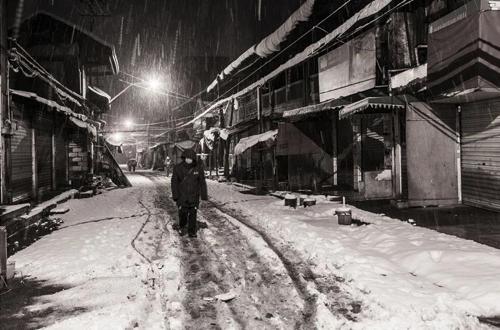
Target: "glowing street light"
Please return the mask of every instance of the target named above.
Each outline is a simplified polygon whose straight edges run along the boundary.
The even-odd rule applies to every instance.
[[[159,80],[154,78],[152,78],[147,81],[143,81],[136,83],[131,83],[121,80],[119,80],[129,85],[124,88],[124,89],[112,98],[109,102],[111,104],[115,100],[121,95],[133,86],[149,90],[158,91],[161,85],[161,84]]]
[[[126,128],[130,128],[128,129],[132,128],[133,124],[133,121],[130,119],[126,119],[124,123]]]

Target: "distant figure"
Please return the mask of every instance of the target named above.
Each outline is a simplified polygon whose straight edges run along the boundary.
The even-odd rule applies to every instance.
[[[189,237],[196,237],[197,211],[200,201],[200,194],[202,200],[208,200],[207,187],[203,167],[197,163],[196,153],[193,150],[189,149],[183,152],[182,157],[183,161],[175,166],[173,170],[171,182],[172,192],[172,196],[178,207],[179,213],[179,233],[182,237],[186,232],[186,224]]]
[[[167,156],[164,162],[164,170],[166,173],[167,178],[170,174],[171,166],[172,165],[171,162],[170,158]]]
[[[128,171],[131,171],[135,172],[137,165],[137,160],[134,158],[130,158],[132,159],[129,159],[127,163]]]

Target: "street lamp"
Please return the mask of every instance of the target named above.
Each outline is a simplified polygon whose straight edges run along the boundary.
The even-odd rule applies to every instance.
[[[161,85],[158,79],[150,79],[149,81],[145,82],[131,83],[121,80],[119,81],[121,81],[128,84],[128,86],[126,87],[109,101],[110,105],[115,100],[121,95],[129,89],[134,86],[137,87],[152,90],[157,90],[160,86]]]

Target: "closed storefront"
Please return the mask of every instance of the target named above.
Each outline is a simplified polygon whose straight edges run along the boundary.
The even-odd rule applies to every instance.
[[[68,132],[69,118],[64,115],[56,114],[56,122],[54,134],[55,160],[55,185],[57,189],[64,188],[68,186]]]
[[[42,198],[46,193],[52,189],[52,177],[53,163],[52,159],[53,155],[52,144],[52,135],[54,124],[54,114],[44,106],[35,111],[35,119],[34,123],[35,127],[35,142],[36,158],[37,180],[37,187],[38,197]]]
[[[338,184],[350,187],[354,186],[353,185],[353,148],[354,144],[353,131],[353,126],[350,119],[343,119],[338,121],[338,131],[337,135],[338,147],[338,154],[337,158],[338,166]]]
[[[500,99],[493,99],[493,100],[469,103],[463,104],[461,114],[462,191],[462,196],[464,204],[496,210],[500,210],[500,103]]]
[[[27,111],[23,105],[17,105],[16,103],[12,103],[12,111],[14,123],[14,134],[12,137],[11,152],[12,150],[12,197],[14,204],[28,200],[32,197],[32,182],[33,178],[32,161],[32,134],[30,122],[30,118]]]

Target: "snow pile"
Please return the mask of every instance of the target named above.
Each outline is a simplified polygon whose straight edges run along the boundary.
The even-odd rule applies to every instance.
[[[209,182],[209,196],[228,207],[240,211],[262,227],[273,237],[277,237],[290,244],[316,265],[315,271],[321,274],[333,273],[347,280],[340,286],[355,299],[363,302],[359,322],[351,324],[347,328],[365,329],[479,329],[488,327],[478,323],[476,316],[489,316],[500,315],[500,251],[474,242],[443,234],[381,215],[372,214],[352,207],[353,218],[370,224],[361,226],[338,226],[335,211],[341,204],[319,199],[315,207],[294,209],[283,205],[283,201],[270,196],[266,197],[235,193],[235,187]]]
[[[59,216],[64,222],[59,229],[9,258],[9,261],[16,261],[17,276],[22,276],[28,286],[35,281],[40,281],[44,285],[60,286],[67,289],[52,294],[39,297],[33,304],[27,307],[27,311],[43,313],[47,312],[49,316],[38,320],[37,328],[57,329],[131,329],[137,325],[149,329],[164,329],[164,317],[154,284],[161,275],[158,268],[173,270],[176,266],[174,260],[165,260],[166,265],[150,264],[141,254],[150,259],[153,252],[147,250],[155,239],[154,224],[148,211],[156,215],[150,194],[141,192],[141,180],[148,180],[140,177],[132,177],[133,183],[139,188],[120,189],[109,191],[90,199],[78,200],[72,199],[63,205],[71,210]],[[49,313],[55,309],[58,313]]]

